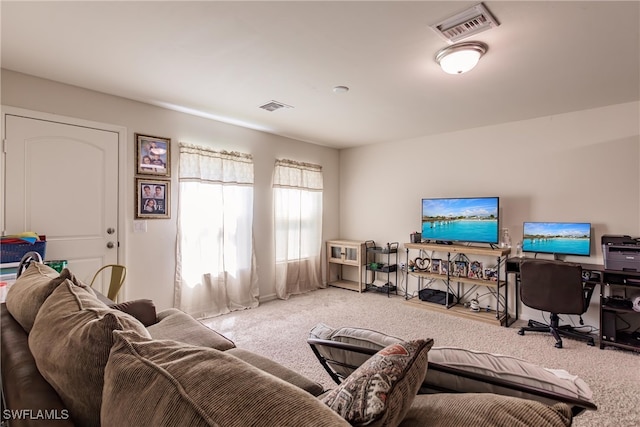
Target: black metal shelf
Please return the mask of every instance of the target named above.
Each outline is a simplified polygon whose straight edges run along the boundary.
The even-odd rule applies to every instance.
[[[392,292],[397,294],[398,268],[398,252],[399,242],[388,243],[384,246],[377,246],[373,240],[369,240],[365,242],[366,258],[365,277],[366,290],[385,293],[389,296]],[[384,285],[378,286],[374,284],[377,278],[384,280]],[[392,282],[392,272],[395,277],[395,282]],[[367,280],[370,275],[366,272],[370,272],[371,280]]]

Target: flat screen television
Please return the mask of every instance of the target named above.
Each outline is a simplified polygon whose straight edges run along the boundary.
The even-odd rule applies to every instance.
[[[478,197],[474,198],[422,198],[422,240],[433,241],[440,243],[463,242],[476,243],[497,244],[499,240],[499,197]]]
[[[523,239],[522,248],[523,252],[544,253],[554,254],[554,256],[561,255],[590,256],[591,238],[591,224],[579,222],[523,222]]]

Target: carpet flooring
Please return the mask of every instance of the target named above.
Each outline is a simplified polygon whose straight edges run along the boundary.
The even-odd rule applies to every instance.
[[[591,387],[598,410],[586,412],[574,419],[574,427],[595,426],[640,427],[640,353],[608,347],[601,350],[598,345],[591,347],[582,342],[564,338],[562,350],[555,348],[551,334],[528,333],[524,336],[517,335],[518,325],[525,323],[520,321],[508,328],[431,311],[409,303],[402,297],[369,292],[361,293],[331,287],[305,294],[293,296],[288,300],[274,300],[261,303],[259,307],[202,320],[206,325],[233,340],[237,346],[268,357],[331,389],[335,385],[316,359],[305,341],[311,328],[321,322],[333,327],[346,326],[368,328],[406,339],[433,338],[436,346],[453,346],[514,356],[548,368],[563,369],[582,378]]]

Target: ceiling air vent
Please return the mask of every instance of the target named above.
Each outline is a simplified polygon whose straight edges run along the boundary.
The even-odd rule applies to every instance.
[[[272,112],[282,108],[293,108],[292,106],[279,102],[273,100],[260,106],[259,108]]]
[[[447,41],[453,43],[494,27],[499,25],[498,21],[494,18],[486,7],[481,2],[471,8],[448,18],[437,24],[431,26],[432,29]]]

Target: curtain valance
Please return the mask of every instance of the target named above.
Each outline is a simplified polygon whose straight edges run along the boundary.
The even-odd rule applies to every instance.
[[[183,143],[179,143],[179,150],[180,156],[179,165],[179,181],[195,180],[216,183],[232,183],[241,185],[254,184],[253,159],[251,155],[237,152],[216,151],[206,147]]]
[[[286,159],[276,160],[273,182],[273,188],[293,188],[304,189],[310,191],[320,191],[323,189],[322,166],[313,164],[298,162]]]

